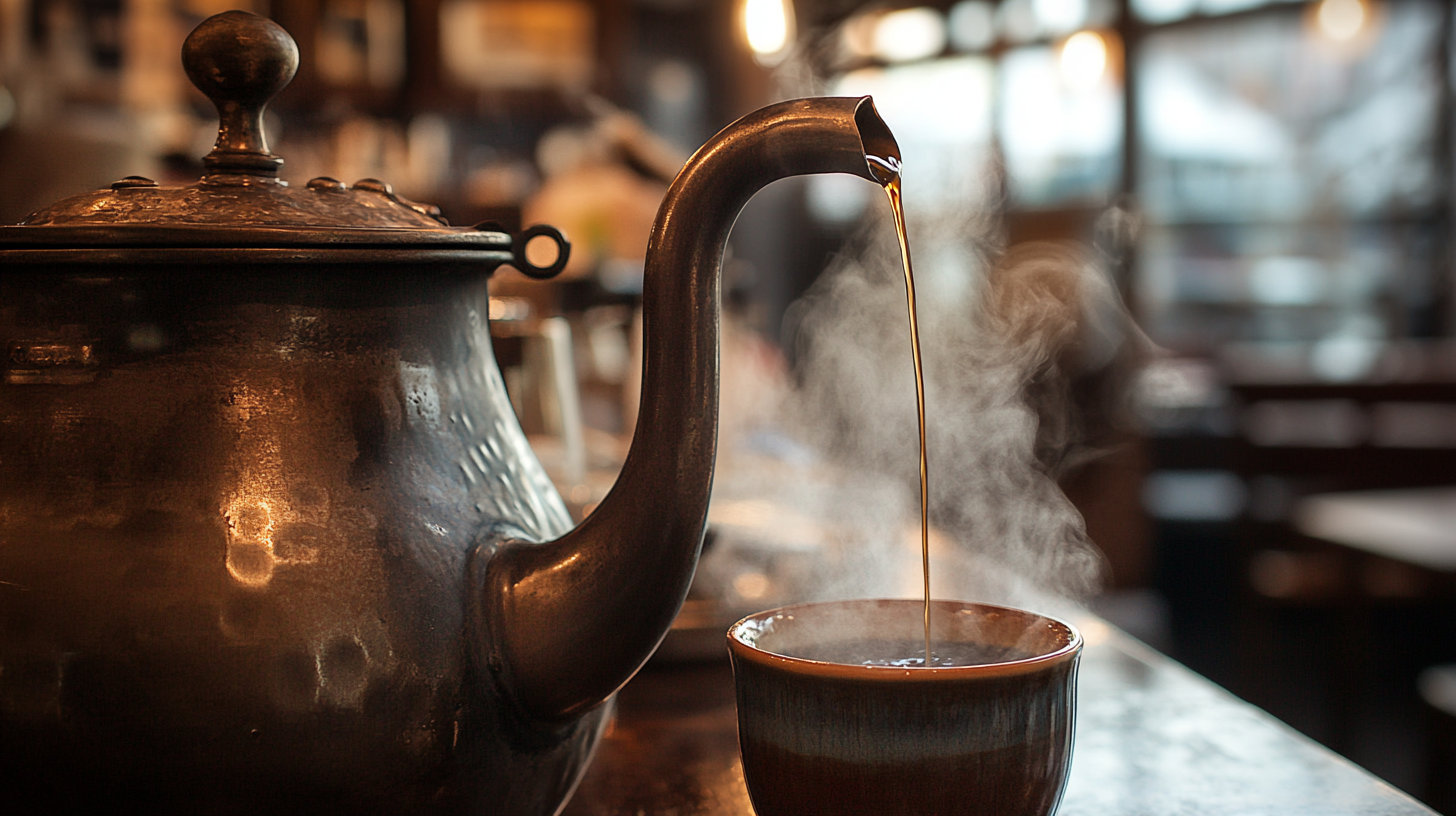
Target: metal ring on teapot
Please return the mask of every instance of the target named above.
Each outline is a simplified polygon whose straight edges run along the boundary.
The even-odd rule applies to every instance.
[[[549,279],[557,275],[565,268],[570,256],[570,244],[561,232],[554,227],[542,224],[530,227],[514,235],[512,241],[512,266],[529,277],[540,280]],[[526,248],[533,239],[543,236],[550,239],[557,245],[557,256],[551,264],[543,267],[534,265],[527,259]]]

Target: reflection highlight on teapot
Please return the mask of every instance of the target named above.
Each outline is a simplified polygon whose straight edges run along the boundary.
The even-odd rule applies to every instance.
[[[266,500],[243,497],[234,501],[225,512],[228,527],[227,570],[238,582],[255,587],[266,585],[272,578],[277,560],[275,553],[273,534],[275,528],[272,507]]]
[[[227,544],[226,567],[229,574],[238,582],[248,587],[261,588],[270,583],[278,566],[283,565],[314,563],[317,554],[313,547],[292,547],[293,552],[286,557],[279,554],[275,538],[278,523],[297,516],[284,505],[275,510],[274,501],[245,493],[232,501],[223,513],[227,528]]]

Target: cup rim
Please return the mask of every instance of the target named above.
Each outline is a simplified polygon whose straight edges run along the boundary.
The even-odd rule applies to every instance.
[[[916,667],[835,663],[779,654],[745,643],[740,637],[750,623],[806,608],[865,603],[912,603],[919,607],[923,602],[916,599],[881,599],[875,598],[801,603],[779,607],[745,616],[729,628],[726,634],[730,653],[736,658],[785,671],[843,679],[906,682],[930,682],[1013,676],[1045,670],[1062,663],[1076,659],[1085,644],[1079,629],[1070,623],[1054,616],[1010,606],[967,601],[931,600],[932,605],[959,609],[972,608],[1007,611],[1028,615],[1064,628],[1070,636],[1066,644],[1050,652],[1017,660],[949,667]]]

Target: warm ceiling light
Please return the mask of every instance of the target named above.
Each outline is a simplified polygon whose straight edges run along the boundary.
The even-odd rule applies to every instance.
[[[1107,68],[1108,54],[1106,41],[1098,33],[1088,30],[1084,30],[1069,37],[1062,46],[1059,61],[1061,74],[1068,85],[1079,90],[1086,90],[1096,86],[1103,76]]]
[[[1338,42],[1347,42],[1354,39],[1364,27],[1369,17],[1369,10],[1364,0],[1322,0],[1316,11],[1316,18],[1320,29],[1329,38]]]
[[[743,8],[743,25],[749,46],[761,61],[771,61],[783,53],[793,36],[794,30],[794,16],[791,0],[745,0]]]
[[[936,8],[920,7],[890,12],[879,18],[874,32],[873,47],[875,55],[888,62],[904,62],[936,56],[944,50],[947,39],[945,18]]]

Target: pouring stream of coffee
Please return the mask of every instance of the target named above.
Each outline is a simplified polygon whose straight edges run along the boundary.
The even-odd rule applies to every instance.
[[[905,279],[911,345],[915,374],[919,443],[920,520],[924,599],[924,667],[932,667],[931,632],[931,606],[928,511],[928,462],[926,440],[926,423],[923,366],[918,327],[914,280],[902,200],[902,176],[900,161],[893,157],[866,156],[873,173],[883,186],[891,204],[900,250]]]

